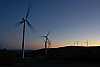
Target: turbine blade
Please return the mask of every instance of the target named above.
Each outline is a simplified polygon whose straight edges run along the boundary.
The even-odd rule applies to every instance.
[[[47,32],[47,37],[50,33],[51,32]]]
[[[42,36],[40,37],[44,37],[46,36]]]
[[[21,21],[17,23],[16,22],[16,26],[18,26],[24,23],[23,19],[22,21]]]
[[[29,0],[28,1],[28,6],[25,18],[27,18],[25,19],[29,18],[30,10],[32,7],[31,1]]]
[[[43,35],[40,37],[47,38],[45,37],[47,36]]]
[[[51,42],[48,38],[48,47],[50,47],[51,46]]]
[[[45,37],[43,36],[41,36],[44,42],[45,42]]]
[[[37,32],[33,26],[32,26],[28,20],[26,20],[27,24],[30,28],[30,29],[35,31],[36,32]]]
[[[26,21],[28,25],[31,29],[33,28],[29,21],[27,19]]]
[[[29,15],[30,11],[30,10],[29,6],[28,9],[26,13],[26,17],[25,18],[27,19]]]

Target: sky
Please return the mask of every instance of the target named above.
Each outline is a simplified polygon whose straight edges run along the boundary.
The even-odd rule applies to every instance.
[[[98,41],[94,44],[93,42],[92,46],[99,46],[100,36],[100,0],[30,0],[31,5],[31,9],[30,13],[29,18],[28,18],[30,22],[34,28],[35,29],[31,29],[27,26],[26,30],[25,39],[25,48],[28,49],[37,49],[44,48],[44,41],[42,37],[41,39],[41,35],[43,35],[47,32],[50,32],[49,38],[51,42],[51,47],[54,47],[67,46],[67,41],[78,41],[87,40]],[[22,31],[22,25],[16,26],[16,23],[20,22],[23,17],[24,17],[27,10],[29,0],[0,0],[0,48],[15,49],[21,49]]]

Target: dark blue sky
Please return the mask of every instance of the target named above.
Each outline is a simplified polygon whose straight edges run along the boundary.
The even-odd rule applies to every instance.
[[[37,31],[38,32],[34,32],[34,30],[31,31],[27,26],[26,41],[26,48],[30,49],[41,48],[43,47],[43,41],[41,37],[40,36],[46,32],[48,32],[48,30],[51,34],[50,35],[50,39],[51,39],[53,43],[59,43],[66,40],[100,40],[100,0],[31,0],[32,8],[31,7],[30,18],[30,23],[34,26]],[[17,27],[16,28],[16,23],[20,21],[23,16],[25,16],[25,15],[27,8],[28,0],[0,0],[0,36],[0,43],[1,48],[15,48],[13,49],[18,48],[16,49],[21,48],[21,37],[22,31],[21,26]],[[53,47],[56,44],[52,44]]]

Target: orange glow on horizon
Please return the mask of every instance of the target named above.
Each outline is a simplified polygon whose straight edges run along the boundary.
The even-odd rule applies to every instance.
[[[88,46],[87,46],[85,42],[84,44],[85,41],[86,43],[86,40],[80,40],[80,42],[82,42],[84,43],[82,45],[80,44],[82,43],[77,44],[79,45],[73,45],[73,41],[70,41],[72,43],[69,43],[69,41],[63,41],[57,42],[59,41],[52,41],[50,47],[48,48],[57,48],[61,47],[74,46],[83,47],[93,47],[100,46],[100,41],[92,40],[88,40]],[[40,42],[36,43],[32,43],[32,48],[38,48],[36,49],[44,48],[44,43],[38,43]]]

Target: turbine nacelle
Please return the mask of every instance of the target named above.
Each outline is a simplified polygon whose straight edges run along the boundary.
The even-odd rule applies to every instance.
[[[20,22],[20,24],[25,22],[26,21],[24,17],[23,17]]]

